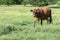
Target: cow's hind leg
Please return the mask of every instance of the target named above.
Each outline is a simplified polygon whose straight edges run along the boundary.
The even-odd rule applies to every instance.
[[[49,23],[48,18],[47,20],[47,26]]]
[[[50,15],[50,21],[49,19],[50,23],[52,23],[53,25],[52,19],[52,15]]]
[[[51,9],[50,11],[50,16],[49,14],[50,20],[49,19],[50,23],[52,23],[53,25],[52,18]]]

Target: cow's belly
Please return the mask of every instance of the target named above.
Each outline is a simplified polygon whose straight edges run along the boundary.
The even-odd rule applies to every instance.
[[[42,20],[46,20],[50,17],[41,17],[41,18],[37,18],[41,20],[42,19]]]

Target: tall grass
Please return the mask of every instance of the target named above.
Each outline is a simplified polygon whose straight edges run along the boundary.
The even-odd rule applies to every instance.
[[[46,21],[43,22],[43,26],[40,26],[40,23],[37,23],[36,27],[34,29],[33,24],[33,17],[31,12],[30,11],[30,10],[36,8],[34,7],[26,7],[19,5],[15,6],[0,6],[0,40],[60,40],[60,21],[59,16],[60,18],[60,12],[59,11],[60,9],[52,9],[53,23],[54,24],[49,24],[47,27]]]

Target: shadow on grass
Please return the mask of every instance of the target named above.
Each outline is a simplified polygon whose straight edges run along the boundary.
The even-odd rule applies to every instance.
[[[8,26],[7,27],[2,29],[2,32],[0,32],[0,36],[3,35],[9,34],[13,31],[14,31],[18,30],[13,26],[10,25]]]
[[[33,24],[31,23],[33,22],[24,21],[22,22],[17,22],[12,24],[18,25],[25,26]]]

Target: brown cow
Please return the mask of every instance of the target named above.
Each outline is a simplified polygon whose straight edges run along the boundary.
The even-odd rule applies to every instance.
[[[34,28],[36,24],[36,20],[37,21],[41,20],[41,24],[42,26],[42,21],[45,20],[47,20],[47,24],[50,23],[52,23],[52,19],[51,10],[50,8],[38,8],[30,11],[33,12],[34,20]]]

